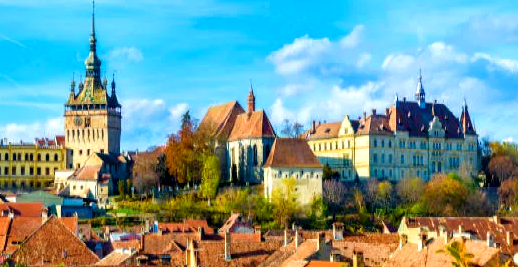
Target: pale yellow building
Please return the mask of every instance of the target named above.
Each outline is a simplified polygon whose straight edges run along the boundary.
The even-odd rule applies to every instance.
[[[25,142],[9,142],[5,139],[0,141],[0,186],[3,188],[9,187],[16,188],[27,188],[46,187],[51,185],[56,171],[65,168],[66,156],[66,152],[63,136],[57,136],[53,139],[44,138],[40,139],[35,139],[33,143]]]
[[[458,172],[462,166],[470,175],[475,175],[479,167],[478,136],[472,123],[466,102],[462,106],[460,118],[456,117],[447,106],[436,101],[425,103],[425,93],[420,76],[414,101],[400,100],[397,96],[392,106],[380,114],[373,109],[369,116],[364,112],[362,116],[355,120],[346,115],[342,121],[329,123],[313,123],[311,129],[304,133],[304,137],[322,164],[327,165],[344,180],[375,178],[385,178],[393,180],[414,177],[430,178],[436,172],[443,173]]]

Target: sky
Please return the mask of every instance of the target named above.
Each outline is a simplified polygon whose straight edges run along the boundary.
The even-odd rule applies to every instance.
[[[306,1],[282,0],[269,1],[191,0],[99,0],[95,2],[97,50],[102,62],[102,72],[110,79],[115,72],[118,97],[123,106],[122,150],[143,149],[166,142],[168,134],[178,131],[180,116],[187,110],[200,121],[209,106],[237,100],[245,107],[251,80],[256,98],[256,107],[265,110],[278,133],[284,119],[301,122],[308,127],[312,121],[341,121],[346,114],[354,118],[375,108],[381,112],[394,103],[395,95],[413,100],[420,68],[427,100],[445,103],[459,117],[464,97],[479,136],[498,140],[518,140],[518,93],[518,4],[513,1],[380,1],[350,1],[346,0]],[[84,77],[84,61],[88,55],[92,5],[89,0],[0,0],[0,136],[15,141],[63,134],[63,114],[72,78]]]

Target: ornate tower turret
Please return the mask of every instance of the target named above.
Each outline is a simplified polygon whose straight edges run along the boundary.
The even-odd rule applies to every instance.
[[[422,78],[421,71],[420,69],[419,81],[418,79],[417,89],[415,95],[416,102],[417,102],[420,108],[425,108],[425,92],[422,83]]]

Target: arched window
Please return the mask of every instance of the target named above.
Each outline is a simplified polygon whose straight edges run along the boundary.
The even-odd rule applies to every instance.
[[[58,160],[58,154],[56,154],[58,153],[54,154],[54,161],[57,162]]]
[[[30,155],[30,161],[33,161],[34,159],[34,157],[32,153]]]
[[[381,142],[381,147],[384,147],[385,143],[383,139]]]
[[[41,161],[41,154],[38,154],[37,159],[37,161]]]
[[[12,160],[15,161],[17,160],[17,156],[16,153],[13,153],[13,157]]]
[[[438,172],[442,172],[442,166],[441,162],[438,162],[437,166],[437,170]]]
[[[22,159],[21,153],[18,153],[17,157],[18,161],[21,161]]]
[[[257,147],[254,143],[253,148],[253,162],[254,166],[257,166],[258,164],[257,149]]]
[[[392,147],[392,143],[390,139],[389,141],[388,146],[390,149]]]
[[[47,153],[45,157],[46,162],[48,162],[50,159],[50,157],[48,153]]]
[[[5,153],[4,158],[5,161],[8,161],[9,159],[9,154],[7,153]]]
[[[377,147],[377,142],[376,138],[373,142],[373,146],[376,147]]]
[[[30,155],[26,154],[25,154],[24,158],[25,156],[25,161],[28,161],[29,160],[29,156]]]

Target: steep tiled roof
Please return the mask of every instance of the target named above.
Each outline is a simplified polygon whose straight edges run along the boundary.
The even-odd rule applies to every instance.
[[[175,235],[171,234],[147,234],[142,237],[143,239],[142,254],[150,254],[154,255],[159,254],[167,254],[172,252],[183,251],[186,245],[186,242],[180,244],[175,241]],[[185,239],[186,240],[187,236]]]
[[[396,251],[392,257],[386,262],[384,266],[389,267],[398,267],[403,266],[414,267],[421,266],[434,267],[451,266],[452,264],[453,258],[446,253],[436,253],[440,250],[445,250],[445,244],[443,236],[436,239],[433,239],[428,242],[426,247],[420,251],[418,251],[418,244],[408,243],[401,249]],[[467,240],[465,244],[467,253],[475,255],[471,262],[475,266],[485,266],[491,260],[499,256],[499,249],[488,247],[485,242],[472,240]],[[447,244],[450,244],[455,241],[463,242],[459,239],[454,239]]]
[[[342,122],[340,121],[338,122],[324,123],[320,124],[317,126],[315,126],[314,132],[311,132],[311,129],[305,132],[307,133],[303,136],[307,136],[308,139],[317,139],[334,138],[338,137],[340,128],[341,128]]]
[[[215,267],[238,266],[256,266],[280,248],[282,244],[281,242],[245,242],[231,243],[231,259],[230,263],[225,261],[224,256],[224,242],[218,241],[203,241],[196,244],[198,260],[198,265],[206,267]]]
[[[269,155],[263,167],[311,167],[318,168],[322,166],[318,160],[305,140],[296,138],[276,138]]]
[[[63,135],[58,135],[55,137],[57,145],[62,146],[66,145],[65,144],[65,136]]]
[[[196,229],[199,227],[203,228],[204,232],[204,234],[210,235],[214,234],[214,229],[208,226],[208,224],[206,220],[185,220],[185,224],[190,226]]]
[[[460,123],[462,128],[462,132],[465,134],[476,134],[474,126],[472,122],[466,105],[464,107],[462,111],[460,119]]]
[[[398,234],[368,234],[364,235],[344,236],[343,240],[332,240],[332,247],[337,250],[344,257],[352,261],[354,251],[363,253],[366,266],[382,266],[383,264],[397,248],[399,244],[399,238]]]
[[[126,262],[131,259],[131,258],[136,252],[131,250],[123,249],[117,249],[112,252],[96,263],[94,264],[97,266],[114,266],[125,265]]]
[[[263,110],[262,110],[241,114],[237,116],[234,126],[228,140],[237,140],[245,138],[251,138],[272,137],[272,138],[276,136],[275,132],[266,114]]]
[[[503,252],[509,255],[513,255],[518,252],[518,242],[515,238],[511,246],[506,243],[506,233],[509,231],[514,233],[518,233],[518,217],[507,217],[503,218],[495,217],[416,217],[414,218],[403,218],[408,228],[426,228],[430,231],[439,232],[439,225],[443,225],[448,232],[459,231],[459,225],[462,225],[462,231],[470,234],[481,240],[487,240],[487,234],[488,232],[493,235],[495,244],[498,244]]]
[[[43,203],[39,202],[34,202],[30,203],[0,203],[0,210],[4,212],[4,216],[8,216],[6,215],[10,212],[9,211],[13,212],[15,217],[41,217],[41,215],[43,207]]]
[[[384,115],[375,115],[373,114],[361,120],[357,131],[357,134],[390,134],[392,133],[389,125],[389,117],[388,117]]]
[[[199,127],[209,127],[214,131],[214,134],[219,134],[226,138],[228,138],[233,127],[237,116],[245,112],[241,105],[236,101],[232,101],[227,103],[209,107],[209,108],[205,116],[200,123]]]
[[[97,262],[99,259],[87,246],[56,217],[52,216],[21,244],[21,245],[13,254],[11,258],[15,262],[25,263],[30,266],[39,265],[57,265],[62,264],[70,266],[75,265],[91,265]]]
[[[102,166],[100,165],[85,165],[80,169],[76,171],[74,175],[74,179],[85,180],[97,180]]]

